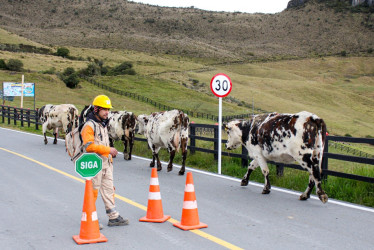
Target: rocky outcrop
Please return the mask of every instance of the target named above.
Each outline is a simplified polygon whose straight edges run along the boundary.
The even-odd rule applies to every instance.
[[[310,0],[292,0],[288,2],[287,9],[290,8],[292,8],[302,6],[307,2]]]
[[[351,2],[349,3],[354,7],[363,4],[367,4],[369,6],[373,6],[374,0],[345,0],[347,1]],[[292,0],[288,2],[287,8],[292,8],[302,6],[307,2],[310,0]],[[322,2],[324,0],[319,0],[319,2]],[[333,1],[335,0],[331,0],[329,1]]]

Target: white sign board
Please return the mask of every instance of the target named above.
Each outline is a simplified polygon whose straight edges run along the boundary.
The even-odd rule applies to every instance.
[[[232,89],[232,85],[231,80],[227,75],[220,73],[219,73],[212,78],[210,85],[211,90],[215,96],[216,95],[218,97],[226,97],[230,93]]]
[[[7,82],[3,82],[3,95],[6,96],[22,96],[22,83]],[[23,96],[28,97],[33,97],[35,94],[35,87],[34,83],[24,83],[23,86]]]
[[[227,75],[220,73],[216,75],[211,79],[210,87],[213,94],[219,97],[219,111],[218,132],[218,174],[221,174],[221,154],[222,148],[221,150],[222,142],[221,144],[222,124],[222,97],[224,97],[228,96],[232,89],[232,84],[231,80]]]

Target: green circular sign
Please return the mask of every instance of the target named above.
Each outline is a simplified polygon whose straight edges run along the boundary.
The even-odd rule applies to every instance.
[[[96,176],[102,169],[102,158],[100,157],[95,153],[84,153],[76,160],[75,165],[75,170],[81,177],[86,178],[92,178]]]

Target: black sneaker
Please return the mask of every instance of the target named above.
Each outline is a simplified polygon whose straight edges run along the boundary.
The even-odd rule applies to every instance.
[[[128,225],[129,223],[128,219],[125,219],[120,216],[120,215],[115,219],[109,219],[108,226],[121,226]]]

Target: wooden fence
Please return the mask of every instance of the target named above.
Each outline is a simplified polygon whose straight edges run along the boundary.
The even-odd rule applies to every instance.
[[[374,177],[370,177],[351,174],[329,170],[328,165],[329,159],[334,159],[344,161],[360,163],[365,164],[374,165],[374,157],[367,157],[347,155],[331,153],[329,151],[330,142],[338,142],[361,143],[374,145],[374,139],[368,138],[359,138],[335,136],[327,136],[324,150],[324,154],[322,166],[323,172],[323,178],[327,178],[327,176],[333,176],[374,183]],[[197,151],[213,154],[215,159],[218,160],[218,125],[199,124],[191,123],[190,126],[190,144],[188,147],[192,155]],[[21,126],[26,126],[30,127],[32,123],[37,131],[39,129],[38,112],[37,110],[24,109],[1,105],[0,114],[2,123],[12,124],[16,125],[19,121]],[[222,156],[240,158],[243,167],[247,167],[250,159],[247,151],[245,147],[241,147],[241,154],[222,151]],[[293,164],[284,164],[273,162],[269,162],[269,163],[277,166],[277,171],[280,175],[283,171],[284,166],[285,167],[303,170],[299,165]],[[213,142],[214,149],[201,148],[196,146],[196,142],[197,140]],[[203,130],[213,130],[213,137],[206,137],[200,136],[195,132]],[[146,139],[137,137],[134,140],[146,142]],[[222,140],[222,143],[226,143],[228,140]]]

